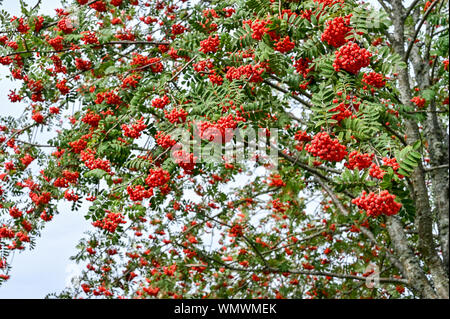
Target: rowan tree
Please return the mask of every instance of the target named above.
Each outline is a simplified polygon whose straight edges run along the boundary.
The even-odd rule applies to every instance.
[[[20,18],[1,11],[0,62],[21,86],[8,94],[10,101],[25,104],[22,117],[0,115],[0,284],[9,279],[11,255],[34,246],[34,240],[58,212],[58,202],[69,201],[93,226],[80,241],[74,259],[86,268],[72,286],[53,296],[65,298],[448,298],[448,192],[448,1],[379,1],[380,9],[354,0],[229,0],[223,1],[71,0],[51,16],[40,14],[41,0],[34,5],[23,4]],[[89,210],[80,209],[83,203],[89,203]]]

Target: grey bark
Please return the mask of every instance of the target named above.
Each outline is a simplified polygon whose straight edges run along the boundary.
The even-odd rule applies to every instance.
[[[416,225],[418,232],[418,246],[422,259],[430,273],[431,280],[427,279],[418,259],[407,244],[407,239],[400,221],[391,218],[388,224],[388,228],[395,250],[403,265],[405,277],[410,281],[413,288],[420,296],[427,298],[448,298],[448,269],[443,265],[448,263],[448,241],[443,240],[444,235],[448,233],[448,197],[445,196],[448,191],[448,175],[442,174],[442,170],[431,173],[432,177],[434,198],[438,213],[442,248],[444,259],[447,258],[447,262],[443,262],[438,253],[433,237],[433,217],[424,168],[420,163],[416,170],[411,174],[412,194],[416,209]],[[429,150],[433,165],[440,165],[448,163],[448,152],[443,151],[446,143],[442,143],[443,137],[442,132],[436,124],[436,112],[433,116],[429,116],[426,122],[429,144]],[[405,57],[405,41],[406,35],[404,25],[405,17],[405,8],[400,0],[391,1],[392,9],[391,15],[394,27],[394,32],[390,37],[393,49],[401,56]],[[417,47],[413,47],[405,62],[412,65],[417,82],[424,87],[430,85],[428,61],[422,58]],[[400,101],[406,105],[411,105],[411,81],[408,68],[399,71],[398,87],[400,94]],[[411,144],[420,139],[419,126],[414,120],[406,120],[406,130],[407,136],[406,141]]]

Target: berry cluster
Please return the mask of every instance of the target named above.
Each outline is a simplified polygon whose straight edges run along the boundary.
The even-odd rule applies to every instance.
[[[114,233],[117,228],[120,224],[124,224],[127,222],[124,220],[124,216],[120,213],[113,213],[111,212],[107,214],[107,216],[100,220],[98,220],[92,223],[93,226],[96,227],[106,230],[109,232]]]
[[[33,109],[33,113],[32,118],[36,123],[42,123],[44,119],[44,116],[38,111],[34,111]]]
[[[89,5],[91,8],[99,12],[106,12],[107,8],[106,5],[107,4],[102,1],[97,1]]]
[[[350,19],[352,15],[351,14],[345,17],[337,17],[332,20],[326,22],[326,26],[327,25],[321,37],[321,40],[336,48],[337,48],[343,45],[348,41],[346,38],[348,36],[352,29],[349,25],[350,23]]]
[[[84,36],[80,39],[85,43],[83,44],[99,44],[99,41],[97,37],[95,32],[93,31],[84,31],[80,34]]]
[[[200,138],[210,141],[225,143],[229,142],[233,138],[234,134],[234,130],[237,126],[238,122],[245,121],[245,119],[238,116],[236,117],[230,114],[228,116],[222,117],[215,122],[209,122],[207,121],[198,123],[198,129]]]
[[[357,74],[361,68],[368,66],[370,63],[370,59],[372,55],[370,52],[363,48],[360,48],[355,42],[349,41],[346,45],[342,46],[339,50],[335,52],[335,60],[333,64],[334,69],[338,72],[342,69],[347,71],[353,74]]]
[[[95,151],[91,150],[92,149],[87,149],[85,152],[84,150],[80,152],[80,158],[84,163],[90,170],[99,169],[101,169],[109,173],[111,171],[110,162],[109,160],[102,160],[98,158],[95,158]]]
[[[78,70],[85,71],[89,70],[92,66],[92,63],[90,61],[81,59],[82,58],[75,58],[75,66]]]
[[[60,92],[62,95],[66,95],[70,92],[70,88],[66,85],[67,81],[67,79],[60,80],[62,81],[57,82],[56,87]]]
[[[141,132],[148,126],[145,124],[144,123],[144,119],[142,116],[140,119],[136,121],[136,123],[131,125],[131,128],[128,126],[124,124],[121,127],[124,132],[124,135],[131,138],[135,139],[140,137],[141,136]]]
[[[12,207],[9,209],[9,213],[11,217],[17,219],[17,218],[21,218],[23,214],[24,213],[17,208],[18,207]]]
[[[73,152],[77,154],[84,150],[86,148],[87,144],[87,142],[83,139],[81,138],[77,140],[72,142],[69,142],[69,146],[71,147]]]
[[[294,139],[300,142],[308,142],[312,140],[312,138],[308,135],[306,131],[302,131],[300,130],[296,132]]]
[[[211,83],[217,85],[222,85],[223,83],[223,77],[219,76],[221,75],[216,74],[216,71],[214,70],[212,70],[209,75],[208,77]]]
[[[400,174],[397,173],[400,167],[395,157],[391,158],[383,157],[383,164],[384,166],[388,166],[392,168],[399,178],[404,178],[404,176]],[[385,171],[375,164],[371,164],[371,168],[369,171],[369,175],[373,177],[378,179],[382,179],[385,175],[386,171]]]
[[[386,172],[383,170],[378,166],[374,163],[372,163],[369,171],[369,175],[374,178],[381,179],[382,179],[384,175]]]
[[[85,123],[89,125],[94,128],[97,128],[100,120],[101,120],[101,116],[89,110],[86,114],[81,120]]]
[[[138,54],[134,54],[133,60],[130,64],[131,66],[135,66],[140,69],[142,69],[142,67],[149,66],[152,72],[154,73],[158,73],[162,72],[164,68],[159,58],[156,57],[152,58]]]
[[[385,79],[383,75],[375,72],[369,72],[371,73],[367,73],[363,74],[363,77],[362,82],[366,83],[368,85],[373,87],[378,88],[384,87],[386,83]],[[364,87],[365,90],[368,87]]]
[[[115,92],[111,91],[110,92],[98,93],[96,96],[95,104],[100,104],[104,101],[106,100],[106,103],[110,105],[114,105],[119,106],[122,102],[121,98]]]
[[[164,110],[165,116],[169,121],[169,122],[173,124],[184,123],[188,114],[185,110],[181,108],[179,109],[173,108],[169,114],[166,110]]]
[[[305,147],[306,151],[310,153],[314,156],[318,156],[323,160],[335,162],[341,162],[348,153],[346,150],[346,146],[340,144],[337,139],[332,140],[328,133],[324,132],[320,132],[314,136],[312,142]]]
[[[286,183],[282,180],[281,175],[277,174],[272,175],[274,176],[269,177],[270,182],[269,182],[268,186],[273,187],[282,187],[286,186]]]
[[[70,19],[68,18],[62,18],[57,24],[57,25],[61,31],[65,33],[65,34],[69,34],[73,32],[74,31],[74,27]]]
[[[31,163],[34,159],[31,155],[27,153],[24,157],[20,159],[20,160],[26,169],[26,166],[27,168],[30,163],[31,165]]]
[[[194,155],[193,153],[188,153],[181,149],[182,150],[177,150],[173,152],[172,151],[172,156],[174,159],[176,164],[183,168],[184,172],[187,174],[192,174],[193,169],[195,168],[195,164],[197,159]]]
[[[365,153],[365,154],[360,153],[357,151],[352,151],[349,155],[349,157],[348,162],[343,165],[346,167],[352,170],[357,167],[359,171],[360,170],[368,168],[371,166],[374,156],[373,152],[372,154]]]
[[[48,204],[50,202],[51,198],[51,193],[49,192],[44,192],[39,195],[39,194],[32,192],[30,192],[29,195],[30,199],[33,201],[36,206]]]
[[[178,35],[183,33],[187,30],[186,27],[183,26],[178,24],[173,24],[171,28],[172,34],[174,35]]]
[[[61,36],[56,36],[56,37],[52,39],[48,39],[47,42],[50,46],[52,46],[55,51],[62,51],[63,49],[63,37]]]
[[[161,98],[157,98],[152,101],[152,106],[156,108],[162,109],[163,108],[170,103],[170,100],[168,96],[165,95]]]
[[[403,205],[395,201],[396,196],[391,194],[387,190],[383,190],[378,195],[372,192],[368,194],[364,190],[361,196],[352,200],[352,203],[356,205],[361,209],[365,210],[368,217],[377,217],[383,214],[389,216],[397,214]]]
[[[329,110],[329,112],[333,113],[334,112],[340,112],[332,115],[332,119],[336,120],[339,122],[346,118],[351,117],[353,114],[350,108],[351,108],[351,105],[349,103],[341,102],[334,108]]]
[[[301,74],[305,78],[309,75],[307,74],[313,70],[313,67],[309,68],[309,64],[310,65],[312,61],[308,58],[300,58],[300,59],[295,61],[294,63],[294,67],[295,67],[297,73]]]
[[[155,139],[156,137],[156,143],[162,147],[165,148],[169,148],[173,147],[176,143],[176,141],[172,139],[170,135],[166,135],[164,132],[160,131],[156,134]]]
[[[127,192],[130,198],[130,200],[135,201],[141,201],[145,198],[149,198],[154,195],[153,194],[153,189],[146,190],[144,186],[140,185],[133,186],[129,185],[128,187],[127,185]]]
[[[271,22],[270,20],[261,20],[257,19],[254,21],[249,20],[243,21],[243,25],[247,24],[249,25],[253,32],[252,34],[252,38],[256,40],[261,40],[264,34],[269,32],[269,28],[266,26],[272,23]]]
[[[218,35],[215,35],[215,37],[210,36],[206,39],[200,42],[200,43],[201,48],[198,50],[206,54],[209,53],[213,53],[217,52],[218,49],[220,44],[220,40]]]
[[[59,177],[54,181],[53,185],[56,187],[68,187],[69,183],[75,184],[77,181],[79,177],[79,172],[71,172],[67,170],[64,170],[62,173],[63,177]]]
[[[263,81],[263,79],[260,75],[266,70],[260,65],[262,64],[258,64],[254,65],[242,65],[236,68],[237,67],[229,67],[227,72],[226,74],[226,78],[230,81],[235,80],[239,80],[243,77],[248,79],[249,83],[250,82],[258,83]]]
[[[413,98],[412,97],[411,102],[413,102],[417,107],[422,108],[425,106],[426,100],[423,98],[419,96],[417,96]]]
[[[155,169],[150,169],[149,174],[145,180],[145,183],[149,186],[153,188],[153,187],[157,187],[165,185],[170,179],[170,173],[162,169],[153,170]]]
[[[284,37],[286,38],[281,39],[277,42],[275,44],[274,49],[279,52],[284,53],[291,51],[295,46],[295,43],[291,41],[290,40],[289,36]]]
[[[78,201],[79,197],[80,196],[76,195],[73,191],[66,190],[64,194],[64,198],[69,201],[74,201],[74,202]]]

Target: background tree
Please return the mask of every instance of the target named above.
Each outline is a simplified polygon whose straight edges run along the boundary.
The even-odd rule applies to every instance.
[[[33,7],[23,3],[21,18],[1,12],[0,63],[9,67],[10,77],[22,83],[21,90],[9,92],[10,101],[24,101],[29,105],[21,117],[0,116],[0,270],[0,283],[9,279],[9,255],[30,245],[57,212],[56,204],[63,200],[73,202],[73,209],[81,208],[81,201],[91,201],[89,211],[81,211],[94,227],[80,241],[75,260],[87,266],[81,278],[57,297],[160,298],[360,298],[448,298],[448,1],[379,1],[383,11],[349,0],[316,0],[306,1],[254,0],[203,1],[79,0],[65,3],[52,17],[39,15],[40,0]],[[239,145],[227,132],[252,133],[253,129],[267,138],[261,151],[241,162],[225,151],[207,162],[200,152],[221,147],[255,146],[252,138]],[[46,134],[36,135],[45,128],[54,135],[44,142]],[[183,140],[178,132],[189,132],[190,141]],[[278,154],[277,163],[263,153]],[[370,279],[380,282],[373,287],[366,283]]]

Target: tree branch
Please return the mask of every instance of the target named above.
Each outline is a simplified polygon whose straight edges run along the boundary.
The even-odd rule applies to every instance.
[[[417,37],[419,33],[422,26],[431,12],[434,8],[439,2],[441,0],[437,0],[433,2],[427,10],[420,21],[412,38],[411,39],[405,54],[404,59],[405,62],[408,62],[409,56],[414,45],[415,40]]]

